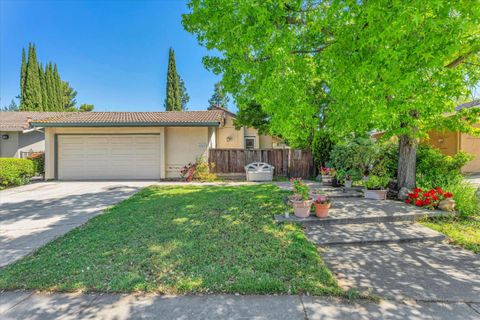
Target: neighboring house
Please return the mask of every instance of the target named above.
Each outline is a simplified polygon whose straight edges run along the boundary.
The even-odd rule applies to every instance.
[[[42,119],[63,114],[58,112],[0,112],[0,157],[12,157],[19,158],[24,156],[31,152],[35,152],[44,151],[45,147],[44,137],[44,133],[41,128],[32,128],[28,125],[31,118]]]
[[[464,133],[445,130],[443,131],[435,131],[429,132],[429,139],[425,142],[441,150],[444,155],[453,155],[460,151],[464,151],[472,154],[475,158],[464,166],[462,170],[465,172],[480,172],[480,137],[475,137]],[[480,106],[480,99],[467,103],[456,106],[455,111],[467,108],[478,107]]]
[[[219,110],[225,112],[225,118],[224,125],[217,129],[217,148],[222,149],[263,149],[282,148],[286,148],[286,146],[281,139],[267,135],[260,135],[257,129],[251,128],[243,127],[238,130],[235,129],[233,122],[237,115],[226,109],[214,105],[211,110]]]
[[[179,178],[182,167],[202,156],[207,157],[209,148],[242,148],[250,143],[246,137],[255,138],[250,144],[254,147],[272,148],[273,140],[260,135],[254,130],[246,129],[234,130],[232,123],[233,115],[225,110],[218,109],[209,111],[159,112],[74,112],[41,119],[33,119],[29,122],[32,128],[45,128],[45,178],[63,180],[110,179],[152,179]]]

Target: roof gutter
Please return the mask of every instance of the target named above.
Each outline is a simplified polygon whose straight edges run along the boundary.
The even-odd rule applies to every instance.
[[[114,123],[110,122],[82,123],[66,122],[33,122],[29,122],[31,126],[39,128],[46,127],[170,127],[220,127],[220,122],[121,122],[123,123],[118,122]]]

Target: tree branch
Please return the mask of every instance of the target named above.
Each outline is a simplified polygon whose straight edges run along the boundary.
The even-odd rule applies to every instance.
[[[447,68],[454,68],[461,64],[468,58],[472,55],[476,53],[480,52],[480,49],[476,50],[474,50],[465,54],[461,55],[445,66]]]

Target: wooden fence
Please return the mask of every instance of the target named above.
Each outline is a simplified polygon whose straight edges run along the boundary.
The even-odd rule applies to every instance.
[[[209,149],[209,164],[215,164],[211,171],[220,174],[245,174],[245,165],[254,162],[264,162],[270,164],[275,167],[274,176],[299,177],[308,178],[315,174],[315,170],[313,161],[313,157],[310,151],[302,150],[280,149],[257,149],[253,150],[237,149]]]

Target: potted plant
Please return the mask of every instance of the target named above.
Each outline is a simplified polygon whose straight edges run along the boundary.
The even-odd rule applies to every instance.
[[[365,188],[364,194],[365,198],[369,199],[380,200],[386,200],[387,191],[386,187],[390,179],[388,177],[384,176],[369,175],[366,181],[365,180],[365,184],[366,190]]]
[[[309,188],[306,184],[302,182],[300,178],[290,179],[293,187],[294,195],[290,199],[293,205],[295,217],[296,216],[300,218],[304,218],[309,216],[313,200],[309,195]]]
[[[332,174],[331,176],[332,170],[333,169],[325,167],[321,167],[320,170],[322,180],[322,184],[325,186],[331,186],[332,184]]]
[[[316,198],[316,199],[313,204],[315,209],[315,215],[320,218],[324,218],[328,217],[328,213],[331,206],[331,201],[327,196],[321,195]]]

